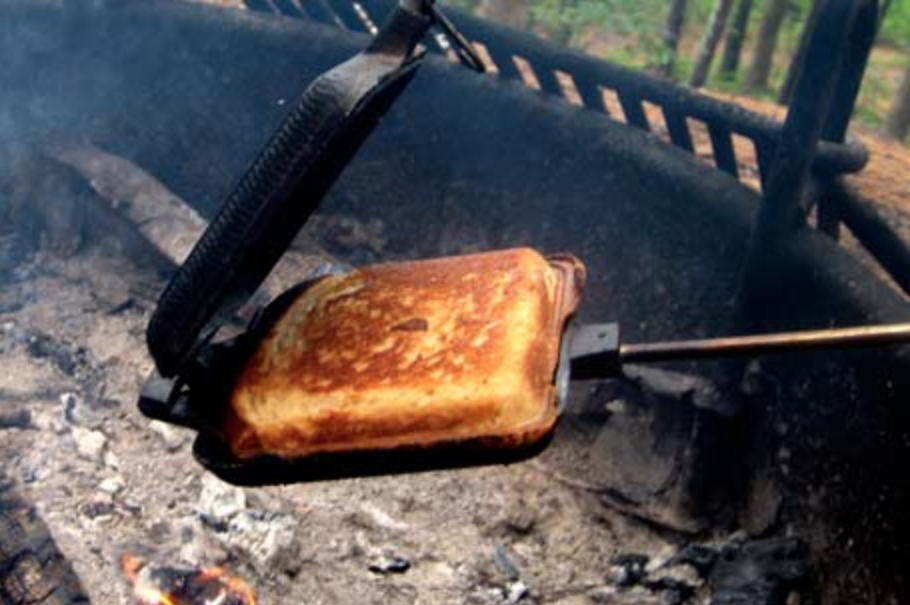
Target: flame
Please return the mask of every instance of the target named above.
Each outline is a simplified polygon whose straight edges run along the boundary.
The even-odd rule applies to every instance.
[[[133,589],[138,605],[257,605],[255,593],[245,581],[218,567],[196,570],[187,570],[153,566],[147,560],[126,553],[121,559],[122,568]]]
[[[205,569],[200,572],[201,577],[208,579],[213,579],[217,580],[231,592],[239,598],[244,605],[256,605],[256,600],[255,595],[252,589],[245,581],[238,577],[230,575],[227,571],[219,567]]]

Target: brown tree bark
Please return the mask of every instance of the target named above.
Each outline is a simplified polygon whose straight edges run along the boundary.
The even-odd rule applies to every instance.
[[[885,128],[890,137],[900,140],[904,140],[910,132],[910,65],[908,65],[903,77],[900,87],[887,117]]]
[[[708,27],[702,39],[689,84],[697,88],[703,86],[707,79],[717,48],[725,30],[733,4],[733,0],[716,0],[710,19]]]
[[[764,15],[757,40],[754,55],[745,79],[744,87],[748,91],[752,91],[767,88],[780,31],[787,13],[788,0],[769,0]]]
[[[481,0],[478,9],[478,15],[484,18],[495,21],[499,23],[520,29],[524,28],[527,24],[529,9],[529,0]]]
[[[668,77],[673,75],[678,54],[678,49],[683,30],[685,23],[685,18],[688,6],[688,0],[672,0],[666,23],[666,27],[664,33],[664,41],[667,53],[665,59],[659,69],[660,73]]]
[[[753,0],[740,0],[732,23],[728,33],[720,67],[721,74],[728,78],[734,77],[740,65],[742,50],[753,6]]]

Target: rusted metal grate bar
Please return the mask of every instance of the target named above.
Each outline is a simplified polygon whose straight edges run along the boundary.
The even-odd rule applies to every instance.
[[[712,146],[715,163],[719,169],[739,179],[739,169],[730,131],[722,126],[714,123],[708,123],[708,128]]]

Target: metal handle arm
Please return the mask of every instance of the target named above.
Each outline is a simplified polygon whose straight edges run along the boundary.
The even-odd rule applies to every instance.
[[[741,356],[753,356],[785,352],[840,348],[864,348],[906,343],[910,344],[910,324],[889,325],[745,336],[700,340],[620,345],[618,353],[621,362],[638,362],[704,359]]]
[[[574,379],[608,378],[619,374],[624,363],[638,363],[727,358],[824,349],[877,347],[898,344],[910,344],[910,323],[769,334],[668,342],[620,344],[618,324],[570,326],[565,335],[567,341],[563,354],[568,356],[571,366],[571,372]]]

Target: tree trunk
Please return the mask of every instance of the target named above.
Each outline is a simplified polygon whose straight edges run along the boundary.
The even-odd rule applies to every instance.
[[[788,69],[785,81],[778,97],[778,103],[782,105],[789,105],[798,80],[808,47],[810,38],[816,27],[821,12],[822,0],[813,0],[811,11],[802,31],[797,51],[792,60]]]
[[[738,70],[740,62],[743,45],[746,35],[753,6],[753,0],[740,0],[734,19],[728,34],[720,68],[721,73],[724,77],[732,79]]]
[[[780,31],[787,13],[788,0],[769,0],[764,15],[759,33],[753,58],[745,80],[745,90],[752,91],[767,88]]]
[[[716,0],[710,19],[708,27],[702,39],[693,71],[689,81],[690,85],[697,88],[703,86],[707,79],[714,56],[725,29],[734,0]]]
[[[529,0],[481,0],[478,9],[479,16],[506,25],[519,29],[524,28],[527,24],[529,8]]]
[[[660,73],[667,77],[671,77],[674,73],[676,60],[678,53],[678,48],[685,22],[685,17],[688,3],[687,0],[672,0],[669,11],[664,34],[664,40],[667,54],[659,69]]]
[[[901,141],[905,139],[910,131],[910,65],[908,65],[903,77],[901,84],[886,121],[886,131],[892,137]]]

